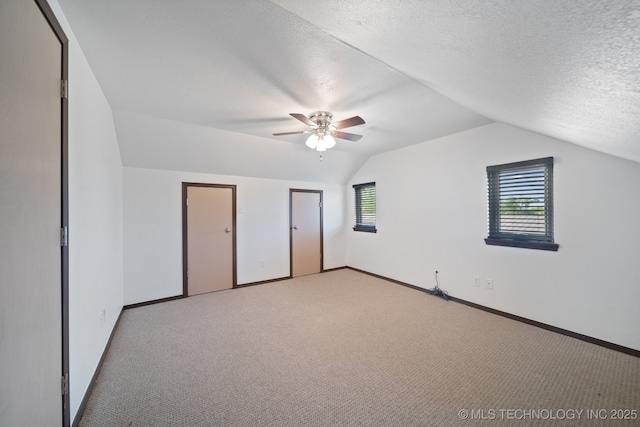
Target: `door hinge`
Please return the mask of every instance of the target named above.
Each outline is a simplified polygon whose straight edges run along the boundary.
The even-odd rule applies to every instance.
[[[186,206],[188,207],[189,203],[188,197],[186,200],[185,198],[186,202]]]
[[[66,99],[68,99],[68,80],[63,80],[65,79],[61,80],[61,98]]]
[[[64,247],[68,247],[69,243],[68,230],[68,228],[69,227],[65,226],[60,229],[60,246]]]
[[[64,395],[68,394],[69,390],[67,389],[69,388],[68,373],[67,373],[61,377],[61,391],[62,395]]]
[[[319,202],[319,207],[322,208],[322,202]]]

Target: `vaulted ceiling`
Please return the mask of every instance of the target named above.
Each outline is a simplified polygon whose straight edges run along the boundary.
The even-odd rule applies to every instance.
[[[499,121],[621,157],[640,163],[640,0],[613,1],[563,0],[326,0],[321,2],[304,0],[58,0],[112,108],[124,165],[270,178],[345,183],[371,155]],[[331,110],[336,121],[359,114],[367,124],[345,130],[365,136],[358,142],[340,140],[319,163],[318,154],[304,146],[305,135],[274,137],[272,133],[303,130],[307,127],[287,114],[307,114],[318,110]]]

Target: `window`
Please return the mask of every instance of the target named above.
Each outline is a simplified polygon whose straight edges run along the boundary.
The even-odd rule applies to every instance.
[[[356,231],[371,232],[376,233],[376,191],[375,182],[353,185],[355,192],[355,226],[352,228]]]
[[[489,245],[509,246],[557,251],[559,246],[554,243],[553,228],[553,157],[487,167],[488,184],[489,228],[488,238],[484,241]]]

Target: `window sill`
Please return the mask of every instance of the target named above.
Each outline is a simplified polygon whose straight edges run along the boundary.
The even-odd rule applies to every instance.
[[[559,244],[554,243],[536,242],[509,240],[496,239],[486,238],[485,243],[489,245],[513,247],[542,250],[551,251],[558,251]]]
[[[377,233],[377,229],[372,227],[360,227],[354,226],[353,229],[355,231],[373,233]]]

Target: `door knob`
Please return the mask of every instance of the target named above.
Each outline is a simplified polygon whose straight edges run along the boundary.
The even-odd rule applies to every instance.
[[[298,228],[295,224],[293,227],[294,230],[297,230]]]
[[[230,227],[229,229],[228,226],[225,230],[226,233],[230,233],[232,231]]]

